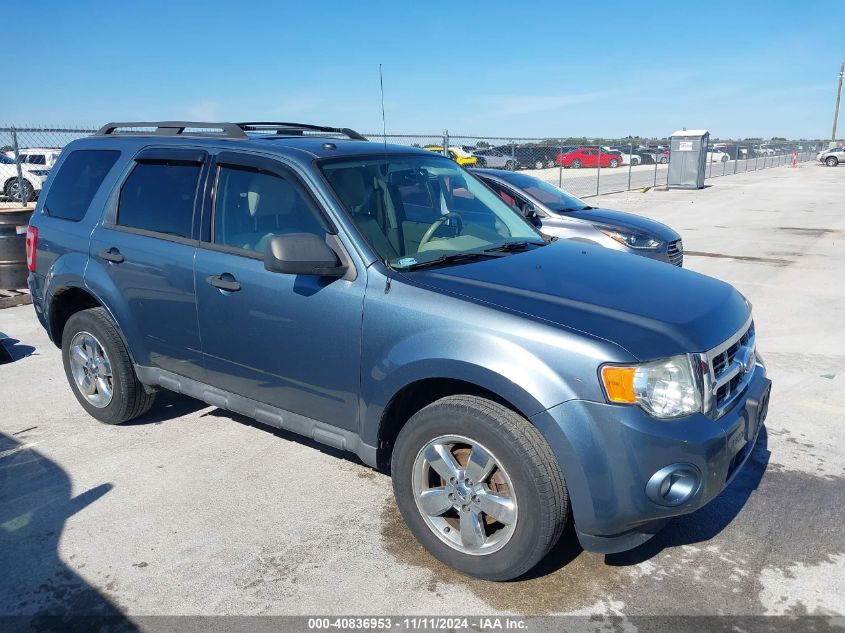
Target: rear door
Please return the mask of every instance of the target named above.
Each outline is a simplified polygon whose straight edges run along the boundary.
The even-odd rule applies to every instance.
[[[199,380],[204,378],[196,310],[193,265],[197,244],[200,193],[206,172],[207,153],[201,149],[147,148],[136,156],[101,224],[93,232],[90,249],[91,262],[85,280],[107,289],[116,288],[125,316],[122,325],[138,364],[156,367]]]

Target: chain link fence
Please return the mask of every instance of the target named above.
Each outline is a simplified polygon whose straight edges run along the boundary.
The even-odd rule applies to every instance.
[[[499,137],[453,134],[446,131],[434,134],[365,134],[369,140],[429,149],[446,155],[467,167],[484,167],[494,169],[523,170],[583,198],[610,193],[661,186],[667,183],[670,155],[668,139],[625,138]],[[0,206],[20,206],[36,199],[51,168],[63,147],[73,140],[93,134],[97,130],[85,127],[8,127],[0,127]],[[814,140],[767,142],[761,139],[722,140],[711,137],[705,178],[713,178],[762,169],[785,166],[814,159],[817,152],[827,147],[825,142]]]

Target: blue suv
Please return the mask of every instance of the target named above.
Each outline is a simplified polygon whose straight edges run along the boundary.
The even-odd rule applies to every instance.
[[[692,512],[718,495],[747,460],[766,414],[770,383],[756,348],[750,303],[731,286],[703,275],[597,246],[545,237],[486,185],[451,160],[425,150],[368,142],[353,130],[286,123],[110,123],[64,149],[41,194],[27,234],[29,283],[37,316],[61,352],[69,384],[82,407],[101,422],[118,425],[146,413],[160,389],[172,390],[355,454],[366,464],[391,473],[398,507],[413,534],[436,558],[467,574],[494,580],[514,579],[532,568],[553,547],[570,520],[584,549],[612,553],[641,545],[672,517]]]

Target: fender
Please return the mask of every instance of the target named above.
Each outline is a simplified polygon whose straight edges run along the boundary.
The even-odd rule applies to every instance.
[[[43,300],[43,304],[48,334],[52,341],[53,307],[55,298],[64,291],[71,288],[87,289],[84,284],[84,275],[88,259],[87,251],[83,253],[70,251],[53,260],[41,285],[41,289]],[[54,341],[57,346],[61,346],[61,340]]]
[[[497,394],[512,404],[527,418],[577,396],[564,377],[536,355],[514,342],[489,332],[482,332],[466,328],[456,329],[437,328],[413,333],[397,342],[379,356],[362,364],[361,406],[361,436],[363,441],[374,446],[377,442],[378,432],[384,410],[396,394],[407,385],[424,379],[445,378],[467,382]]]
[[[140,365],[151,365],[149,352],[143,343],[144,339],[129,311],[128,302],[106,273],[102,265],[90,258],[84,275],[85,288],[103,306],[117,326],[133,362]]]

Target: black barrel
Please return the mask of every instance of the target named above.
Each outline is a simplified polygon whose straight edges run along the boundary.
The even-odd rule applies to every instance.
[[[0,289],[19,289],[27,287],[28,268],[26,262],[26,229],[32,213],[33,209],[0,209]]]

